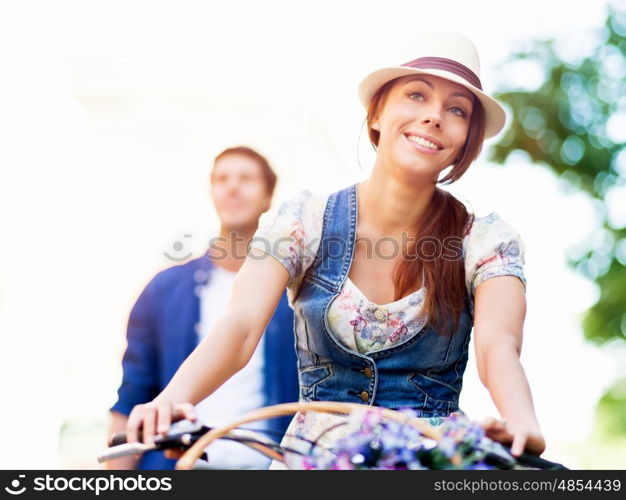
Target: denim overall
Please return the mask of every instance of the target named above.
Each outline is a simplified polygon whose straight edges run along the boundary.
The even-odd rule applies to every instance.
[[[322,238],[316,258],[306,274],[296,298],[295,317],[297,337],[296,341],[301,401],[333,401],[362,403],[390,408],[414,408],[423,417],[446,416],[455,411],[459,411],[458,404],[463,375],[468,357],[468,348],[473,321],[471,299],[467,299],[456,330],[453,335],[443,336],[429,326],[425,326],[419,333],[395,346],[366,354],[359,353],[344,346],[330,331],[327,315],[330,304],[339,293],[349,272],[354,250],[357,221],[357,191],[355,184],[329,196],[324,216]]]

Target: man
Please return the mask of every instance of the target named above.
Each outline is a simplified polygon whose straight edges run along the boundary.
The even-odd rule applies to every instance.
[[[226,149],[215,158],[211,176],[211,196],[221,224],[219,237],[203,257],[167,269],[157,274],[145,288],[131,311],[127,332],[127,346],[123,359],[123,380],[118,391],[118,400],[112,408],[111,434],[125,429],[128,415],[135,405],[151,401],[167,384],[183,361],[208,332],[227,306],[235,276],[245,260],[247,245],[257,229],[259,216],[269,209],[277,177],[263,156],[246,146]],[[258,407],[298,400],[298,385],[293,330],[293,315],[284,294],[263,338],[248,365],[197,406],[198,419],[208,425],[217,426],[228,423],[238,416]],[[208,449],[210,467],[220,468],[266,468],[270,461],[258,453],[238,443],[219,440]],[[150,452],[142,455],[139,463],[135,457],[125,457],[107,462],[109,468],[172,469],[175,463],[160,452]],[[273,439],[280,440],[290,418],[270,420],[264,424]]]

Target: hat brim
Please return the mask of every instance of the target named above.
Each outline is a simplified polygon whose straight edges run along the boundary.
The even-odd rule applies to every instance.
[[[365,108],[368,109],[371,99],[381,86],[390,81],[400,77],[419,74],[431,75],[440,77],[461,85],[471,91],[480,101],[485,111],[485,138],[489,138],[494,136],[500,132],[506,123],[506,114],[503,107],[495,100],[456,74],[444,70],[432,69],[422,69],[399,66],[380,69],[366,76],[359,86],[359,97]]]

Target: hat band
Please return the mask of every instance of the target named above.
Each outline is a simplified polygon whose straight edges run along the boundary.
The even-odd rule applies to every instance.
[[[438,69],[447,71],[461,77],[478,89],[482,90],[481,82],[478,76],[469,68],[462,64],[450,59],[438,57],[422,57],[401,65],[405,67],[410,67],[418,69]]]

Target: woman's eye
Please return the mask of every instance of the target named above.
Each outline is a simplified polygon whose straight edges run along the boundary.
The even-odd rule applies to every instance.
[[[450,109],[453,113],[459,115],[457,116],[465,117],[466,115],[465,111],[462,108],[458,107],[454,106],[456,107],[451,107]]]
[[[419,92],[412,92],[408,95],[413,99],[415,99],[419,100],[424,98],[423,94]]]

